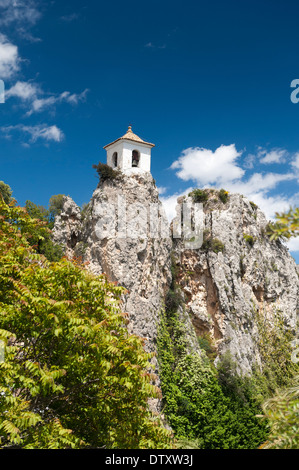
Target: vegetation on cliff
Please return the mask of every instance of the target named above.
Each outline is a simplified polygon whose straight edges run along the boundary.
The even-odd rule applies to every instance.
[[[121,313],[118,300],[123,292],[122,288],[108,282],[104,276],[96,277],[88,273],[81,264],[63,259],[57,262],[50,262],[28,242],[33,236],[42,240],[47,231],[43,221],[31,217],[25,209],[16,206],[13,202],[8,206],[0,196],[0,339],[3,356],[0,365],[0,424],[1,448],[17,445],[23,448],[77,448],[88,447],[127,448],[161,448],[170,446],[170,435],[151,414],[148,408],[148,398],[159,396],[159,390],[151,384],[151,376],[147,371],[149,355],[144,352],[142,339],[126,332],[126,315]]]
[[[162,389],[164,402],[164,411],[178,439],[195,440],[198,448],[207,449],[240,449],[257,448],[265,439],[267,435],[266,424],[255,416],[261,411],[246,381],[234,376],[233,365],[229,359],[226,363],[221,364],[220,369],[227,380],[220,382],[216,368],[212,366],[203,349],[201,353],[189,351],[185,331],[185,325],[181,322],[177,313],[173,311],[163,315],[160,327],[160,333],[158,342]]]
[[[118,303],[124,289],[108,282],[106,277],[90,275],[79,260],[69,261],[62,257],[62,249],[52,242],[51,233],[55,217],[62,209],[63,195],[52,196],[48,210],[27,200],[25,208],[17,207],[9,186],[0,181],[0,447],[43,448],[78,448],[95,447],[118,448],[165,448],[172,447],[214,449],[299,448],[298,365],[291,360],[293,334],[278,310],[272,318],[263,315],[261,304],[256,310],[253,320],[257,330],[256,345],[262,364],[254,368],[251,378],[238,375],[236,366],[229,354],[225,354],[215,368],[215,347],[209,335],[198,336],[192,349],[184,321],[184,297],[176,280],[179,274],[174,258],[171,269],[173,280],[165,300],[165,308],[159,323],[158,352],[163,400],[163,411],[175,434],[176,440],[174,445],[171,435],[148,409],[148,399],[161,397],[159,390],[151,384],[153,377],[148,371],[150,355],[144,352],[142,338],[128,334],[126,314],[121,313]],[[280,215],[279,223],[267,226],[267,234],[272,240],[298,235],[298,208]],[[231,204],[234,196],[225,191],[197,190],[190,195],[198,201],[204,202],[207,210]],[[222,241],[212,236],[212,232],[205,231],[202,254],[225,252]],[[119,177],[106,168],[96,166],[101,179]],[[252,252],[257,238],[244,232],[242,237]],[[253,211],[257,210],[253,202],[249,202]]]
[[[208,336],[198,337],[198,341],[201,351],[191,346],[184,318],[184,299],[177,281],[179,273],[174,256],[172,262],[172,283],[166,298],[165,310],[161,316],[158,343],[158,352],[163,399],[164,412],[183,448],[223,449],[290,448],[298,448],[298,433],[299,429],[298,410],[298,384],[295,388],[298,365],[291,360],[294,332],[287,328],[278,310],[273,318],[268,317],[265,312],[256,310],[255,321],[258,330],[257,345],[262,361],[262,369],[256,365],[251,376],[242,376],[237,372],[237,368],[228,352],[223,356],[216,368],[213,362],[215,358],[213,344]],[[282,389],[276,396],[277,389]]]

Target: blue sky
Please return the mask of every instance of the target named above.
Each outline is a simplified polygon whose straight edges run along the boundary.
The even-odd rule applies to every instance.
[[[176,197],[193,187],[221,187],[246,195],[263,209],[268,217],[293,205],[298,205],[299,153],[299,103],[291,102],[291,82],[299,77],[299,53],[298,2],[290,0],[196,1],[86,1],[0,0],[0,78],[5,82],[5,103],[0,105],[0,179],[10,185],[19,204],[23,205],[27,199],[45,206],[53,194],[69,194],[79,205],[88,202],[98,182],[92,164],[106,160],[103,146],[124,134],[130,123],[135,133],[145,140],[157,144],[152,153],[152,173],[160,189],[165,206],[170,210]],[[290,246],[293,255],[299,264],[299,242],[295,239]]]

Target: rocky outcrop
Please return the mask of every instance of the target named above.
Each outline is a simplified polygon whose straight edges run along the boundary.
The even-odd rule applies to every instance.
[[[64,246],[68,257],[81,256],[84,262],[88,263],[88,269],[95,274],[105,273],[110,281],[118,283],[126,289],[122,302],[122,309],[129,314],[128,331],[145,339],[145,349],[150,352],[156,352],[157,329],[161,310],[164,306],[164,299],[171,281],[170,256],[172,245],[168,222],[163,210],[154,181],[150,173],[139,173],[132,175],[118,175],[118,178],[101,181],[92,196],[91,200],[79,216],[80,210],[70,198],[65,198],[62,213],[55,221],[54,240]],[[155,357],[152,362],[154,372],[158,375],[157,362]],[[74,246],[71,240],[76,240]]]
[[[129,175],[124,174],[100,182],[88,205],[82,212],[70,198],[65,198],[62,213],[56,219],[53,235],[55,241],[64,246],[68,257],[81,256],[95,274],[105,273],[109,280],[119,283],[127,290],[123,298],[123,308],[129,315],[129,331],[146,339],[146,350],[156,351],[157,328],[159,321],[159,314],[164,305],[165,298],[171,283],[171,258],[176,268],[176,284],[183,296],[184,304],[180,314],[190,340],[190,348],[197,348],[196,337],[208,336],[215,348],[217,356],[216,361],[228,350],[243,373],[251,373],[253,364],[261,362],[258,345],[259,332],[257,325],[257,314],[271,320],[280,315],[286,327],[295,330],[299,287],[296,263],[281,242],[270,241],[266,233],[267,221],[264,215],[252,202],[239,194],[232,194],[223,200],[217,191],[211,190],[205,192],[209,196],[203,205],[203,244],[197,247],[186,246],[186,237],[171,238],[167,221],[162,208],[152,176],[148,173],[137,173]],[[191,203],[193,198],[185,197],[178,200],[181,206],[187,202]],[[154,361],[153,366],[158,374],[157,365]]]
[[[89,269],[95,273],[104,272],[110,280],[118,283],[125,287],[127,292],[123,299],[123,307],[129,315],[129,331],[147,339],[146,348],[150,351],[156,351],[155,346],[159,313],[163,307],[165,295],[171,280],[170,265],[171,240],[167,220],[164,214],[152,176],[148,172],[129,176],[123,175],[119,178],[102,182],[94,192],[89,207],[89,216],[82,235],[83,242],[87,247],[83,260],[89,261]],[[161,238],[161,229],[163,233]]]
[[[68,258],[73,258],[74,254],[74,250],[80,240],[82,228],[81,219],[81,213],[80,209],[72,199],[68,196],[64,196],[63,199],[62,210],[60,214],[56,216],[55,220],[55,224],[52,233],[54,243],[60,245],[64,248],[65,254]]]
[[[257,345],[258,341],[257,315],[274,320],[280,314],[286,327],[294,331],[296,327],[299,285],[296,265],[287,248],[279,241],[270,241],[266,233],[267,221],[263,213],[251,202],[246,198],[237,194],[231,194],[226,202],[220,202],[216,191],[210,190],[208,200],[203,204],[204,212],[204,234],[202,247],[195,249],[184,249],[184,239],[174,239],[174,250],[176,263],[179,270],[177,282],[184,295],[186,309],[198,336],[208,335],[216,347],[219,358],[224,352],[229,351],[243,373],[250,373],[253,365],[261,361]],[[180,204],[191,202],[190,197],[179,200]]]

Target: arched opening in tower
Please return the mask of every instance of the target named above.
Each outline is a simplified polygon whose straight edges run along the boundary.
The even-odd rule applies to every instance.
[[[140,155],[138,151],[137,150],[133,150],[132,153],[132,167],[138,167],[139,165]]]
[[[114,167],[117,167],[118,163],[118,156],[117,152],[114,152],[112,158],[112,160]]]

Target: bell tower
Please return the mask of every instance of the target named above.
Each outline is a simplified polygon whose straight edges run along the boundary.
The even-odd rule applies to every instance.
[[[115,169],[119,169],[127,174],[147,172],[150,172],[151,164],[151,150],[155,145],[145,141],[132,132],[131,126],[129,126],[126,134],[104,147],[107,153],[107,165]]]

